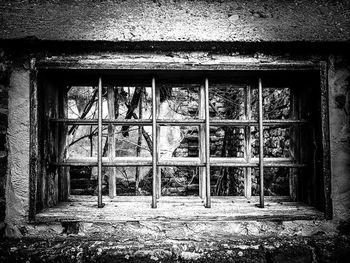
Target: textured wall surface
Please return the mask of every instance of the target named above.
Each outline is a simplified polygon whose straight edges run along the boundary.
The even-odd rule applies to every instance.
[[[82,0],[66,1],[43,1],[3,0],[0,4],[1,21],[0,26],[0,39],[14,39],[23,38],[47,40],[69,40],[136,41],[249,41],[350,41],[350,1],[304,0],[281,1],[275,0],[268,1],[250,0],[237,1],[223,0],[199,0],[195,1],[181,0],[176,1],[160,0],[118,0],[100,1],[94,0],[86,1]]]
[[[9,74],[9,66],[6,60],[5,52],[0,48],[0,235],[4,228],[5,210],[6,203],[5,194],[5,190],[7,167],[7,154],[6,135],[8,119],[7,114],[8,116],[8,96]]]
[[[329,71],[329,108],[330,120],[331,160],[332,182],[332,196],[334,215],[336,219],[348,221],[350,220],[350,85],[350,60],[342,57],[333,57],[330,58]]]
[[[17,68],[13,70],[10,80],[8,119],[8,134],[7,138],[8,142],[8,173],[6,187],[6,217],[5,221],[8,227],[5,229],[8,231],[17,231],[27,220],[29,202],[29,83],[29,71],[24,69]],[[6,233],[9,235],[20,234],[18,233]]]

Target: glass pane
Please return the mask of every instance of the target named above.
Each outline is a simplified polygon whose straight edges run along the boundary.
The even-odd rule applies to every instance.
[[[159,90],[160,94],[159,117],[157,118],[162,119],[178,120],[185,119],[193,119],[198,118],[199,114],[199,94],[200,84],[168,84],[160,83],[156,86]]]
[[[245,135],[244,128],[224,126],[210,126],[210,157],[244,157],[245,145]]]
[[[180,196],[199,195],[199,179],[198,181],[199,167],[163,167],[159,169],[161,169],[162,186],[162,196]]]
[[[198,126],[160,126],[160,136],[159,134],[160,139],[158,147],[160,151],[160,158],[181,157],[199,157],[199,141],[198,136],[199,130]]]
[[[244,119],[245,109],[245,97],[244,88],[241,86],[236,86],[232,84],[217,84],[213,83],[215,84],[210,84],[209,93],[209,110],[210,118],[213,119],[223,120],[226,119]]]
[[[264,157],[266,158],[270,157],[271,158],[289,158],[293,157],[293,154],[291,144],[291,135],[292,127],[264,127]],[[251,146],[252,152],[251,150],[252,157],[259,158],[259,133],[257,127],[251,127]]]
[[[266,167],[264,170],[264,196],[289,196],[289,176],[290,168],[283,167],[275,168]],[[260,184],[259,169],[255,167],[252,171],[252,195],[257,196],[260,194]]]
[[[228,167],[211,167],[210,171],[211,183],[211,196],[244,196],[244,168]]]
[[[263,88],[263,119],[267,120],[268,119],[291,119],[292,115],[291,114],[291,105],[290,88]],[[252,89],[252,119],[258,119],[258,89]]]

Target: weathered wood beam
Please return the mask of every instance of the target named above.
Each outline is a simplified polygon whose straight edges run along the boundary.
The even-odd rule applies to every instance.
[[[251,163],[251,126],[245,126],[245,158],[247,163]],[[248,167],[244,169],[244,185],[245,197],[249,199],[251,198],[251,184],[252,186],[251,177],[251,167]],[[245,94],[245,99],[244,103],[245,109],[245,118],[249,120],[250,118],[251,120],[251,88],[249,84],[248,86],[246,86],[244,90]]]
[[[261,70],[268,71],[272,70],[287,71],[294,70],[294,71],[317,70],[319,69],[319,64],[309,61],[302,61],[288,60],[276,62],[262,62],[258,60],[239,62],[235,61],[235,58],[230,57],[231,61],[221,61],[219,57],[215,62],[198,61],[178,60],[169,59],[163,55],[156,56],[153,54],[145,54],[141,60],[135,55],[132,54],[127,57],[117,56],[109,56],[106,60],[106,55],[102,58],[98,56],[61,57],[59,56],[49,58],[45,58],[37,62],[37,68],[46,70],[69,69],[75,70],[81,69],[122,70],[148,70],[153,72],[159,70],[184,70],[199,71],[203,70],[208,71],[215,71],[219,70],[223,71],[246,71]],[[149,61],[145,61],[145,56],[149,56]]]
[[[201,122],[203,120],[199,126],[199,141],[198,139],[199,145],[199,153],[200,163],[204,163],[206,159],[206,147],[205,149],[206,141],[205,116],[206,112],[205,109],[206,105],[205,96],[205,87],[204,84],[200,85],[199,96],[199,102],[198,117]],[[205,185],[206,179],[206,168],[204,167],[199,167],[199,195],[202,199],[206,196],[205,191],[206,193],[206,183]]]
[[[59,181],[59,201],[67,201],[69,197],[70,191],[70,171],[69,167],[58,167]],[[67,143],[68,127],[66,123],[58,123],[57,127],[58,127],[59,131],[58,150],[58,159],[61,163],[67,156]],[[68,95],[65,89],[60,88],[58,92],[58,100],[59,107],[58,111],[58,116],[64,118],[68,118]]]
[[[293,126],[291,129],[291,145],[290,149],[292,158],[300,164],[300,152],[303,147],[301,144],[300,135],[300,127]],[[297,93],[296,87],[292,87],[290,90],[290,105],[291,115],[292,119],[300,119],[300,98]],[[292,201],[296,201],[298,196],[298,170],[291,168],[289,171],[289,190]]]
[[[116,150],[115,139],[114,132],[115,134],[115,127],[111,122],[108,126],[108,141],[107,139],[108,147],[108,153],[109,161],[112,162],[115,157]],[[114,120],[115,116],[115,96],[114,87],[112,86],[108,86],[107,89],[107,97],[108,115],[109,119],[113,118]],[[113,168],[109,168],[109,197],[113,199],[116,195],[116,167],[111,167]]]
[[[138,138],[137,143],[136,156],[137,158],[140,157],[141,150],[142,144],[142,132],[143,128],[142,126],[138,126]],[[139,166],[137,168],[136,166],[135,179],[135,194],[138,195],[139,195],[139,191],[140,175],[141,170]],[[143,88],[140,95],[139,106],[139,118],[142,119],[143,117],[143,90],[144,90]]]
[[[29,196],[29,220],[34,220],[37,208],[37,198],[38,174],[40,169],[39,154],[39,132],[38,121],[39,117],[38,108],[38,95],[37,76],[37,72],[35,68],[35,59],[31,59],[30,84],[30,110],[29,114],[30,122],[30,133],[29,144],[30,142],[29,153],[30,158],[29,161],[29,189],[30,187]]]
[[[328,86],[328,80],[327,75],[328,77],[327,62],[320,62],[320,75],[321,97],[321,102],[320,100],[321,108],[321,119],[322,135],[321,133],[322,139],[322,174],[324,179],[323,182],[323,186],[324,190],[323,194],[325,201],[325,215],[327,219],[331,219],[333,214],[332,208],[331,191],[331,178],[330,155],[330,143],[329,120],[329,106],[328,93],[329,95]]]

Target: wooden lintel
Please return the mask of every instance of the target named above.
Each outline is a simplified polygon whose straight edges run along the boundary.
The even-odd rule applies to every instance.
[[[319,70],[319,64],[309,61],[294,61],[264,62],[254,61],[241,62],[241,63],[233,61],[226,62],[222,61],[217,61],[213,62],[209,61],[190,61],[186,60],[180,61],[174,61],[170,60],[164,61],[154,61],[150,62],[133,58],[129,56],[129,60],[121,58],[117,59],[112,57],[108,58],[100,58],[97,56],[92,57],[80,57],[76,58],[72,57],[58,57],[42,59],[37,64],[38,69],[45,70],[55,70],[59,69],[80,70],[86,69],[103,70],[147,70],[151,71],[164,70],[188,70],[199,71],[203,70],[208,71],[222,70],[231,71],[274,70],[286,71],[293,70],[303,71],[308,70]],[[167,59],[164,55],[163,59]]]

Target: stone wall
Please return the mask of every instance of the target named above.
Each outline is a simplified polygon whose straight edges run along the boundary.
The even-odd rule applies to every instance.
[[[22,235],[23,226],[28,222],[29,202],[29,130],[30,122],[29,118],[30,106],[29,94],[30,88],[30,72],[24,62],[13,66],[9,80],[8,103],[8,124],[7,135],[8,157],[8,163],[6,183],[6,215],[5,219],[6,227],[6,235],[11,236],[18,236]]]
[[[9,76],[9,66],[6,60],[5,52],[0,47],[0,237],[4,227],[5,211],[6,204],[5,191],[6,178],[7,168],[7,148],[6,137],[8,117],[8,98]]]
[[[343,222],[350,222],[350,65],[350,59],[339,56],[331,56],[329,62],[329,73],[328,71],[329,90],[330,142],[331,152],[332,190],[332,198],[334,218]]]
[[[315,1],[303,0],[278,1],[274,0],[269,1],[247,0],[236,1],[226,0],[199,1],[179,0],[175,1],[159,0],[135,0],[85,1],[81,0],[67,1],[35,1],[1,0],[0,5],[3,21],[0,25],[0,38],[7,39],[32,39],[60,41],[109,41],[113,42],[122,41],[195,41],[202,42],[206,41],[241,42],[245,45],[254,42],[288,42],[299,41],[304,43],[322,41],[328,42],[337,41],[349,41],[350,37],[349,23],[350,5],[349,1],[339,1],[319,0]]]

